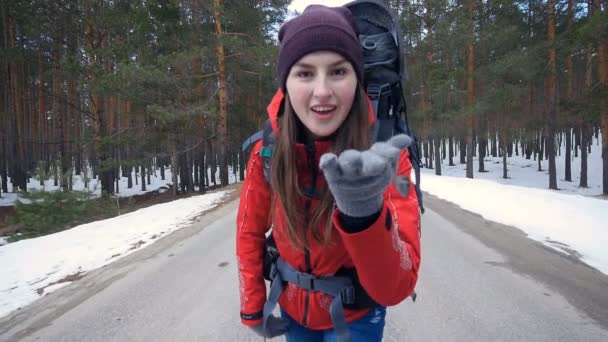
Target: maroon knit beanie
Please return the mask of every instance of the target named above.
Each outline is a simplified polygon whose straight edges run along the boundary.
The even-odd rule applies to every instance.
[[[363,81],[363,59],[362,50],[358,38],[358,31],[354,17],[346,7],[328,7],[321,5],[310,5],[298,16],[285,23],[279,31],[279,38],[280,44],[277,71],[278,80],[282,89],[286,91],[286,79],[293,64],[309,53],[319,51],[330,51],[338,53],[350,62],[353,66],[359,81]]]

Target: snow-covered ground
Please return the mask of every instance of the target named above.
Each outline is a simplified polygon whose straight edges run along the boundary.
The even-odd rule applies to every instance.
[[[520,228],[532,238],[565,253],[578,253],[583,261],[608,275],[608,231],[605,226],[608,219],[608,200],[600,198],[601,160],[598,141],[594,140],[592,152],[589,157],[589,189],[578,189],[579,158],[573,160],[573,183],[560,181],[559,186],[563,191],[549,191],[546,172],[537,172],[536,161],[515,157],[509,159],[510,180],[502,180],[502,166],[499,158],[486,158],[486,167],[490,172],[481,174],[476,172],[473,180],[464,178],[464,166],[459,164],[451,168],[443,163],[443,173],[450,176],[434,176],[434,170],[423,170],[422,190],[455,203],[468,210],[478,213],[487,219]],[[69,230],[43,237],[15,242],[0,247],[0,317],[39,298],[70,282],[51,285],[69,275],[83,274],[119,259],[139,248],[147,247],[160,237],[188,225],[192,218],[219,202],[226,192],[217,192],[153,206],[110,219],[82,225]],[[558,159],[558,179],[563,179],[563,157]],[[542,169],[547,170],[547,161],[542,161]]]
[[[18,241],[0,247],[0,312],[1,317],[61,287],[68,285],[70,281],[63,281],[67,276],[82,275],[90,271],[111,263],[139,249],[149,246],[156,240],[178,229],[188,226],[194,218],[203,212],[218,205],[228,193],[226,190],[211,193],[151,206],[113,218],[81,225],[71,229],[42,237]]]
[[[502,157],[484,157],[485,170],[490,172],[478,173],[478,158],[474,157],[474,178],[489,180],[502,184],[547,189],[549,185],[548,166],[548,160],[541,161],[542,172],[538,171],[538,161],[534,160],[533,155],[529,161],[520,155],[521,156],[513,156],[507,159],[508,179],[502,179],[503,171]],[[562,154],[556,157],[556,164],[558,187],[561,192],[575,194],[596,196],[602,194],[601,182],[602,178],[601,136],[598,140],[594,138],[588,160],[587,170],[588,188],[579,188],[581,163],[580,154],[576,159],[573,152],[571,160],[571,172],[572,182],[565,182],[565,159],[564,146],[562,146]],[[452,161],[457,165],[449,167],[447,157],[442,164],[442,175],[464,177],[466,173],[466,165],[459,163],[460,159],[457,155]],[[435,170],[424,169],[424,174],[434,174]],[[421,184],[425,183],[424,177]]]
[[[171,179],[172,175],[170,168],[165,167],[165,180],[161,180],[160,170],[157,168],[150,177],[150,184],[148,184],[146,179],[146,192],[141,192],[141,174],[132,173],[133,181],[133,187],[128,189],[128,178],[122,177],[119,182],[119,191],[115,196],[122,197],[129,197],[135,195],[157,190],[163,187],[166,187],[172,183]],[[89,191],[99,197],[101,193],[101,183],[96,179],[89,180],[88,187],[85,187],[84,176],[73,176],[73,190],[82,191]],[[27,186],[28,191],[54,191],[59,189],[59,186],[54,186],[54,180],[50,179],[44,182],[44,187],[40,185],[40,182],[32,178]],[[13,206],[19,197],[18,193],[12,192],[0,194],[0,206]],[[235,183],[238,178],[238,172],[236,178],[231,167],[229,167],[228,178],[229,176],[229,184]],[[219,169],[216,173],[216,180],[219,185]],[[209,180],[211,175],[211,171],[207,170]],[[9,184],[9,191],[12,190]],[[10,185],[10,177],[8,182]]]
[[[508,158],[507,166],[509,179],[503,179],[502,158],[484,158],[486,173],[478,173],[478,159],[474,158],[474,179],[465,179],[465,165],[459,164],[459,157],[454,158],[455,166],[447,166],[447,159],[442,165],[442,176],[435,176],[435,170],[423,169],[421,179],[421,188],[425,191],[456,204],[467,210],[477,213],[489,220],[517,227],[526,233],[529,237],[557,250],[569,254],[574,253],[583,261],[608,275],[608,198],[601,197],[601,178],[602,172],[601,139],[593,139],[591,152],[588,156],[588,188],[578,187],[580,176],[580,154],[578,158],[572,157],[572,182],[564,182],[564,155],[556,157],[558,191],[548,189],[548,161],[544,160],[540,163],[543,171],[538,171],[538,161],[515,156]]]

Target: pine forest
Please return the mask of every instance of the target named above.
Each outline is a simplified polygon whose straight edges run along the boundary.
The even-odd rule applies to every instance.
[[[241,151],[241,143],[260,128],[267,116],[266,107],[277,88],[275,77],[278,28],[291,14],[286,0],[0,0],[0,196],[17,192],[31,192],[30,183],[51,179],[64,195],[75,192],[75,182],[98,181],[101,198],[111,198],[132,187],[145,191],[151,176],[157,175],[171,185],[172,197],[229,185],[229,177],[242,181],[248,154]],[[385,0],[399,18],[408,76],[405,86],[409,122],[416,132],[424,166],[440,176],[442,163],[461,164],[469,179],[486,170],[484,156],[501,157],[505,165],[503,177],[508,177],[506,162],[515,154],[536,161],[548,160],[547,188],[557,189],[557,178],[573,181],[571,161],[580,162],[580,187],[587,187],[587,156],[594,141],[598,142],[603,156],[601,179],[603,196],[608,195],[608,12],[606,0],[523,0],[519,1],[449,0]],[[563,155],[565,174],[556,174],[556,156]]]

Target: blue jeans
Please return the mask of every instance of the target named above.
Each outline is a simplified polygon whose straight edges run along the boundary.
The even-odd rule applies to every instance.
[[[349,329],[351,336],[353,342],[378,342],[382,341],[385,324],[386,307],[377,307],[372,309],[364,316],[348,324]],[[315,342],[319,341],[328,342],[337,342],[337,338],[333,329],[327,330],[312,330],[301,325],[281,309],[281,316],[289,321],[289,330],[286,336],[287,342]]]

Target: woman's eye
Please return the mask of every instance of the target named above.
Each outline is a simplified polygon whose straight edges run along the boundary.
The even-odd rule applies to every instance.
[[[296,76],[302,78],[306,78],[312,76],[312,73],[309,71],[298,71],[296,74]]]
[[[333,72],[334,75],[341,76],[345,75],[347,72],[348,71],[344,68],[337,68],[339,69],[335,69]]]

